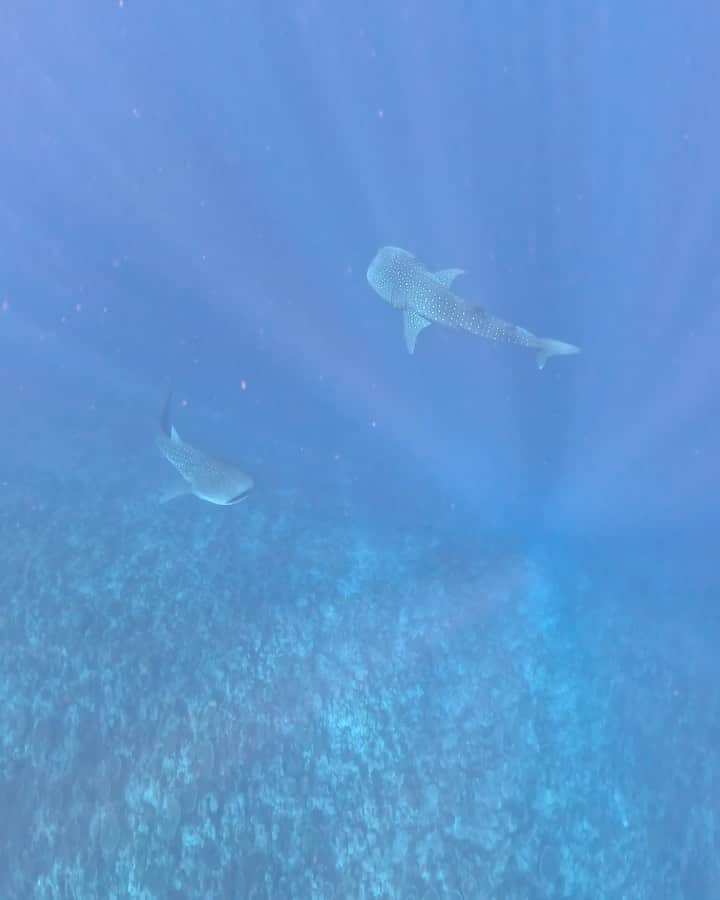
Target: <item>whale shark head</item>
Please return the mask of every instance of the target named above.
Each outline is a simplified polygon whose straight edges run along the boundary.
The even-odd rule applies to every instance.
[[[161,420],[161,428],[157,436],[157,443],[160,451],[182,476],[183,482],[177,489],[169,492],[165,496],[166,500],[188,493],[213,504],[227,506],[238,504],[249,495],[255,486],[253,478],[237,466],[214,458],[198,448],[182,440],[176,430],[170,423],[170,409],[171,397],[168,396]]]
[[[192,480],[189,482],[191,490],[197,497],[213,504],[227,506],[234,505],[246,499],[254,487],[254,479],[234,465],[212,459],[203,454],[204,458],[200,467],[196,465]]]
[[[381,248],[376,254],[369,266],[367,272],[367,279],[370,285],[381,298],[397,308],[403,308],[407,305],[406,298],[412,290],[415,279],[416,270],[419,264],[416,258],[409,252],[397,247],[387,246]]]

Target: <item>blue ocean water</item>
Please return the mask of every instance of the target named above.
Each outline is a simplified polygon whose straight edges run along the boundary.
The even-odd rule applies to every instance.
[[[0,413],[0,898],[185,898],[541,900],[712,900],[720,896],[720,745],[717,408],[720,272],[717,81],[720,11],[707,4],[548,2],[260,3],[79,0],[71,4],[9,1],[0,7]],[[401,315],[372,291],[365,270],[381,245],[406,247],[432,270],[462,267],[456,293],[527,329],[580,345],[583,352],[536,368],[532,353],[436,325],[423,330],[413,356],[405,348]],[[178,477],[155,445],[162,407],[172,388],[172,423],[187,442],[252,474],[256,488],[244,502],[227,508],[191,496],[159,502]]]

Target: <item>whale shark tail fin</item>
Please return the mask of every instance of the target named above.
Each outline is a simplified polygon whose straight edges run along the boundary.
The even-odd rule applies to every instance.
[[[574,345],[557,340],[548,338],[539,338],[536,358],[538,369],[543,370],[549,357],[560,355],[570,355],[580,353],[580,348]]]

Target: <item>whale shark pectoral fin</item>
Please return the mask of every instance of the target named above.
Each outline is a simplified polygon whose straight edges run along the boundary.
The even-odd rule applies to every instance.
[[[180,497],[189,495],[193,493],[190,483],[183,479],[182,479],[165,489],[161,495],[159,501],[160,504],[164,504]]]
[[[449,289],[456,278],[466,273],[465,270],[457,268],[449,268],[451,269],[440,270],[431,274],[434,279],[445,287]]]
[[[418,335],[427,327],[432,323],[413,310],[409,309],[403,310],[404,334],[407,349],[410,354],[414,353],[415,346]]]

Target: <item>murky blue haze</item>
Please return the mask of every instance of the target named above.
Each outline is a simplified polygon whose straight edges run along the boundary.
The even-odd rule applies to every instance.
[[[711,900],[720,896],[720,676],[717,556],[720,128],[717,102],[719,9],[708,3],[518,2],[223,2],[6,0],[0,9],[0,892],[2,898],[187,898],[541,900]],[[364,274],[378,247],[408,248],[432,269],[464,268],[457,293],[526,328],[582,346],[582,355],[554,359],[539,373],[530,352],[433,325],[420,335],[414,356],[405,350],[401,314],[373,293]],[[227,508],[191,496],[159,503],[179,477],[154,445],[168,388],[174,391],[172,424],[195,447],[238,464],[256,480],[248,500]]]

